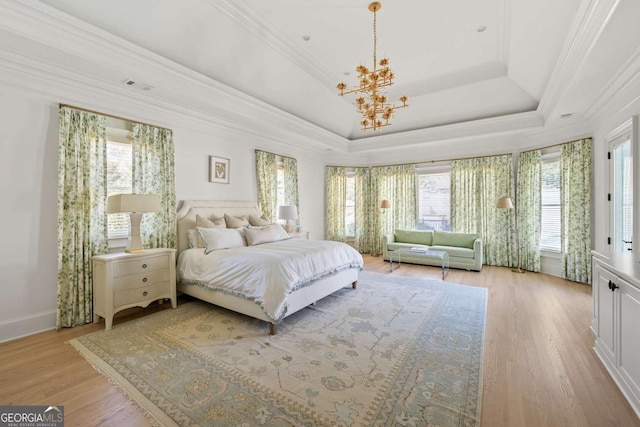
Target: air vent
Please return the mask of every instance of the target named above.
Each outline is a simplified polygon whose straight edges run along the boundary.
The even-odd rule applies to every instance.
[[[133,87],[140,90],[146,91],[150,91],[154,87],[150,85],[145,83],[139,82],[137,82],[131,79],[127,79],[123,81],[123,85],[124,84],[128,86]]]

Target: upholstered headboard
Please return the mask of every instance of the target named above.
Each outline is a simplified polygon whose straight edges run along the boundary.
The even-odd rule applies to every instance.
[[[185,200],[177,213],[177,235],[178,253],[189,248],[187,233],[190,229],[196,227],[196,214],[208,219],[221,217],[225,214],[236,216],[247,215],[245,216],[254,215],[261,216],[262,214],[258,207],[257,201],[227,201],[205,200]]]

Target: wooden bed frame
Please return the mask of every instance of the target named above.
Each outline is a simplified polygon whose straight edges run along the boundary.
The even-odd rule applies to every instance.
[[[196,214],[206,218],[215,217],[221,217],[225,214],[236,216],[245,215],[262,215],[256,202],[246,201],[221,201],[199,200],[185,200],[177,213],[177,233],[178,253],[189,248],[187,232],[196,226]],[[288,307],[286,317],[348,285],[356,290],[359,268],[350,268],[319,280],[310,285],[292,292],[288,297]],[[177,289],[181,292],[202,300],[251,317],[269,322],[271,335],[276,334],[276,326],[253,301],[215,291],[211,291],[198,286],[191,286],[178,283]]]

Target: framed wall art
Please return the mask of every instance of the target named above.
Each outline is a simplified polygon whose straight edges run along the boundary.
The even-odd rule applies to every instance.
[[[209,182],[217,183],[221,183],[228,184],[230,177],[230,160],[228,159],[215,156],[209,156]]]

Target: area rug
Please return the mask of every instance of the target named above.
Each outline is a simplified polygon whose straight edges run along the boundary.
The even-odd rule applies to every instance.
[[[482,357],[486,307],[486,289],[362,271],[357,289],[345,288],[284,320],[279,326],[277,335],[269,337],[266,323],[198,301],[188,303],[115,326],[112,330],[97,332],[69,341],[89,362],[142,408],[154,424],[193,426],[479,426],[482,383]]]

